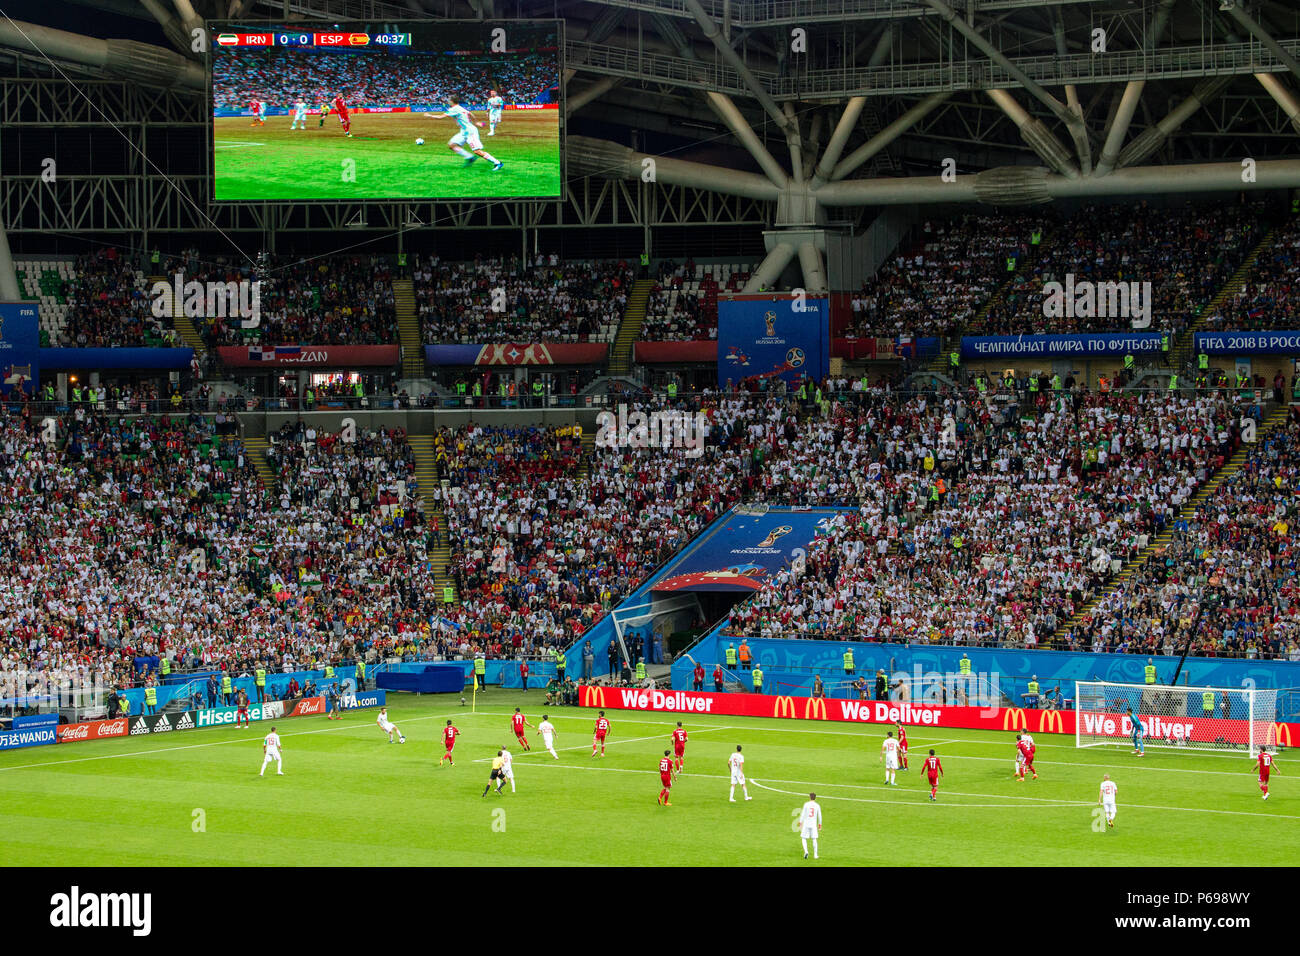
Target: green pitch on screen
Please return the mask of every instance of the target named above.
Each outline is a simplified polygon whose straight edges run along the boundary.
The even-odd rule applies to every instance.
[[[885,787],[879,755],[885,727],[770,719],[681,715],[689,736],[685,772],[672,788],[672,807],[658,807],[658,764],[678,716],[607,710],[612,726],[606,758],[590,756],[594,711],[543,706],[540,694],[489,689],[473,715],[457,695],[390,696],[389,714],[408,742],[390,745],[370,710],[348,712],[342,722],[312,716],[275,721],[284,745],[284,776],[257,777],[268,721],[243,730],[218,729],[0,752],[0,859],[13,866],[278,865],[814,865],[1281,866],[1300,858],[1300,786],[1281,754],[1268,801],[1261,801],[1252,761],[1243,754],[1149,752],[1139,759],[1120,746],[1076,751],[1071,738],[1039,734],[1036,781],[1014,781],[1012,733],[909,728],[912,770],[898,773],[899,786]],[[810,790],[816,792],[825,817],[820,862],[805,861],[791,822]],[[515,705],[536,725],[545,711],[558,730],[556,761],[529,730],[533,753],[521,753],[509,728]],[[492,757],[502,745],[512,749],[518,792],[482,797]],[[743,744],[752,802],[728,803],[727,756]],[[1116,830],[1098,828],[1094,811],[1103,772],[1119,784]],[[934,804],[918,767],[930,746],[940,753],[946,773]],[[439,767],[441,729],[449,716],[460,730],[455,767]]]
[[[352,138],[343,135],[337,116],[329,116],[322,127],[316,114],[311,115],[306,129],[291,129],[292,116],[269,116],[264,126],[251,125],[249,117],[221,117],[213,120],[213,198],[218,201],[391,200],[441,198],[559,197],[561,190],[557,110],[509,111],[493,137],[481,130],[483,148],[505,164],[498,172],[480,157],[469,167],[445,145],[458,128],[438,113],[357,114],[352,117]]]

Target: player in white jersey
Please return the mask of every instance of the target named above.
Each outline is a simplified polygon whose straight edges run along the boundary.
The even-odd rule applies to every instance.
[[[502,774],[509,782],[511,787],[512,793],[515,792],[515,781],[512,766],[512,756],[508,750],[503,747],[500,752],[502,760]]]
[[[896,785],[895,775],[899,765],[899,741],[893,737],[893,732],[889,731],[886,738],[882,744],[881,757],[885,766],[885,784]]]
[[[293,120],[291,124],[291,129],[306,129],[308,109],[307,103],[302,100],[297,100],[294,105]]]
[[[490,162],[494,171],[501,169],[504,164],[484,150],[477,130],[485,125],[474,120],[471,113],[459,104],[459,97],[452,95],[446,98],[447,107],[442,116],[456,120],[460,130],[447,143],[452,151],[465,158],[464,166],[469,167],[478,156]]]
[[[281,753],[282,743],[273,725],[264,739],[263,746],[264,759],[259,776],[263,776],[267,766],[273,759],[277,766],[277,775],[283,775]]]
[[[1099,793],[1099,803],[1105,814],[1108,828],[1113,828],[1116,811],[1116,803],[1117,785],[1110,779],[1108,774],[1104,774]]]
[[[753,799],[748,793],[747,786],[743,770],[744,764],[744,758],[741,746],[737,745],[736,752],[729,756],[728,764],[731,772],[730,779],[730,802],[735,802],[734,792],[737,785],[741,786],[746,801]]]
[[[386,706],[379,711],[377,718],[377,723],[381,730],[387,733],[390,744],[393,743],[393,736],[396,732],[400,743],[405,743],[405,738],[397,727],[388,718]]]
[[[487,102],[488,108],[489,136],[494,136],[496,127],[501,123],[504,101],[496,90],[489,90],[490,95]]]
[[[258,101],[257,106],[257,118],[259,125],[265,125],[267,110],[267,105],[265,101]]]
[[[809,793],[809,799],[803,806],[800,813],[800,830],[804,859],[808,859],[808,840],[812,839],[813,851],[813,858],[818,860],[818,842],[819,834],[822,828],[822,814],[820,806],[816,801],[816,793]]]
[[[537,733],[542,737],[545,748],[555,759],[559,759],[554,747],[554,742],[555,728],[549,721],[545,713],[537,728]]]

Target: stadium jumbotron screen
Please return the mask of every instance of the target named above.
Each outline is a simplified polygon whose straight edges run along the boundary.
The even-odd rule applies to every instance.
[[[559,116],[561,21],[407,21],[377,25],[357,23],[211,23],[212,199],[222,201],[403,200],[525,198],[559,198],[561,191]]]

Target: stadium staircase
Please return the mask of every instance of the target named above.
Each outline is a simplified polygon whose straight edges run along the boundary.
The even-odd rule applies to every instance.
[[[1144,549],[1127,562],[1117,575],[1095,596],[1071,616],[1053,635],[1050,646],[1058,649],[1063,648],[1065,634],[1077,626],[1106,598],[1118,591],[1156,555],[1172,542],[1176,525],[1180,522],[1191,520],[1200,506],[1216,493],[1225,481],[1241,471],[1247,457],[1276,429],[1287,422],[1291,407],[1284,405],[1268,415],[1257,431],[1255,444],[1241,446],[1219,471],[1194,494],[1162,531],[1152,538]]]
[[[412,279],[393,279],[392,284],[397,317],[402,358],[402,378],[407,379],[423,379],[426,374],[423,344],[420,323],[416,311]]]
[[[578,479],[584,486],[590,478],[590,464],[594,453],[596,433],[592,430],[583,432],[581,437],[580,462],[578,473]]]
[[[961,339],[972,327],[977,328],[981,326],[990,311],[1004,300],[1007,293],[1023,270],[1036,262],[1042,249],[1046,248],[1049,243],[1045,234],[1043,240],[1038,246],[1031,246],[1029,254],[1017,266],[1016,271],[997,287],[981,307],[972,321],[941,341],[939,351],[923,372],[930,374],[949,374],[949,354],[954,344],[959,348]]]
[[[440,543],[434,547],[430,555],[433,566],[434,580],[437,594],[440,600],[446,587],[451,587],[456,601],[455,582],[446,572],[450,562],[450,534],[447,517],[432,492],[439,484],[439,480],[433,435],[408,435],[408,441],[415,459],[415,472],[417,484],[417,493],[424,504],[426,520],[436,520],[441,534]]]
[[[206,344],[190,317],[183,314],[182,302],[175,298],[174,288],[169,277],[156,275],[148,277],[149,288],[153,287],[155,283],[163,283],[173,288],[172,317],[173,326],[185,345],[193,349],[201,366],[207,355]]]
[[[649,295],[655,284],[652,279],[636,279],[628,299],[628,303],[614,343],[610,359],[609,374],[613,376],[628,375],[631,370],[634,345],[638,338],[646,316],[646,309]]]
[[[1223,305],[1238,294],[1253,270],[1258,256],[1271,245],[1277,232],[1276,228],[1268,231],[1264,237],[1250,252],[1239,267],[1214,296],[1202,309],[1186,330],[1175,337],[1170,349],[1171,368],[1182,369],[1194,362],[1194,343],[1196,333],[1203,330],[1208,318],[1217,314]]]
[[[269,443],[265,436],[246,436],[242,440],[248,460],[258,475],[264,491],[273,495],[276,487],[275,474],[268,459]]]

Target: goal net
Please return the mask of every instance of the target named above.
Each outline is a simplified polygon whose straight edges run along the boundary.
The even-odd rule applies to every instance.
[[[1247,750],[1252,757],[1263,747],[1276,747],[1276,690],[1255,688],[1218,688],[1077,681],[1075,697],[1076,747],[1134,744],[1134,720],[1142,724],[1144,747],[1202,750]]]

